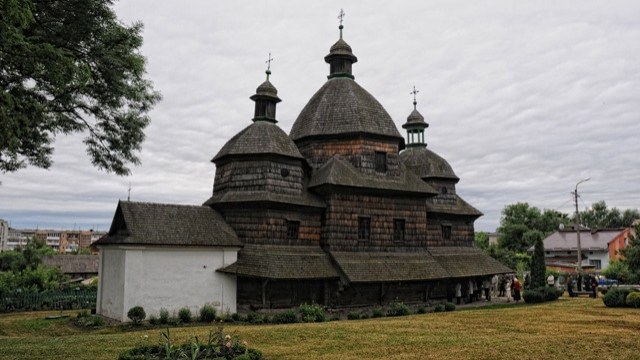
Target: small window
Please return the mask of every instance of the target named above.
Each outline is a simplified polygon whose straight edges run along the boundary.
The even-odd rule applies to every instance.
[[[446,187],[442,187],[441,189],[441,193],[443,194],[447,194],[448,192],[447,188]]]
[[[282,177],[286,177],[289,176],[290,172],[288,169],[284,168],[280,171]]]
[[[394,219],[394,223],[393,221],[394,226],[393,239],[397,242],[401,242],[405,240],[405,220],[403,219]]]
[[[299,230],[300,222],[298,221],[287,221],[287,238],[290,239],[298,239],[299,237]]]
[[[387,170],[387,156],[385,152],[375,152],[375,170],[376,172],[385,173]]]
[[[442,236],[444,240],[450,240],[451,238],[451,233],[452,227],[449,225],[442,225]]]
[[[358,239],[361,240],[369,240],[370,238],[370,229],[371,221],[370,217],[364,217],[360,216],[358,220]]]

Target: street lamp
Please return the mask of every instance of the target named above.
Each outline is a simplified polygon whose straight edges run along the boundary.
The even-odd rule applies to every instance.
[[[577,261],[578,261],[577,265],[577,269],[579,276],[580,280],[582,276],[582,255],[581,250],[580,227],[580,216],[578,208],[578,185],[582,183],[590,180],[590,176],[578,182],[575,187],[574,194],[576,214],[576,223],[577,245]],[[581,291],[582,286],[579,280],[578,285],[578,291]]]

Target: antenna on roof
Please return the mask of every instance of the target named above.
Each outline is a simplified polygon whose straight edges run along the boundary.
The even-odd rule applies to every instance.
[[[131,182],[129,182],[128,194],[127,201],[130,201],[131,185]]]

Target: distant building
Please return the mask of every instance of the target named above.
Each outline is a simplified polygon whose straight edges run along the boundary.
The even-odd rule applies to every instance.
[[[629,229],[604,229],[598,230],[590,230],[580,231],[582,258],[582,267],[586,269],[591,268],[596,271],[600,271],[609,265],[610,257],[610,243],[616,239],[621,237]],[[574,229],[558,230],[543,240],[547,267],[562,271],[570,271],[575,269],[577,264],[577,233]]]
[[[634,221],[632,227],[625,229],[608,243],[609,255],[609,260],[611,261],[623,258],[625,257],[619,251],[625,248],[629,245],[630,238],[635,235],[634,232],[633,225],[640,223],[640,219]]]
[[[87,230],[65,230],[43,229],[21,229],[11,228],[7,226],[7,231],[6,241],[3,239],[1,250],[13,250],[19,246],[22,247],[26,245],[28,240],[34,237],[60,253],[71,253],[80,249],[90,249],[91,244],[106,234],[106,232]],[[6,222],[0,222],[0,232],[4,231],[3,227]]]
[[[492,233],[488,233],[489,239],[489,245],[497,245],[498,243],[498,239],[500,238],[501,234],[497,232],[490,232]]]
[[[69,275],[72,279],[76,279],[80,278],[85,279],[98,276],[99,256],[95,255],[51,255],[49,256],[45,256],[42,260],[44,265],[51,267],[58,267],[64,274]]]

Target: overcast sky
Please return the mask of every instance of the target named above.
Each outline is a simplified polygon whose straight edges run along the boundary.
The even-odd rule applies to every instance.
[[[164,97],[152,112],[141,154],[142,165],[134,168],[130,178],[106,174],[91,166],[79,135],[56,139],[54,163],[50,170],[28,168],[13,174],[0,174],[0,216],[16,227],[107,229],[119,199],[127,199],[127,190],[131,182],[131,200],[201,205],[211,194],[215,170],[210,160],[228,139],[251,123],[253,103],[249,98],[264,79],[265,61],[272,52],[272,81],[283,100],[278,106],[278,124],[288,133],[300,110],[325,81],[329,66],[322,60],[338,37],[338,12],[344,7],[344,37],[359,59],[352,69],[357,81],[384,106],[400,129],[412,109],[411,86],[419,88],[418,109],[430,125],[425,134],[428,147],[449,161],[460,180],[456,188],[461,196],[485,214],[476,223],[476,230],[493,231],[499,224],[502,207],[522,200],[541,208],[572,212],[571,192],[578,181],[589,176],[592,180],[580,185],[582,210],[598,200],[622,209],[640,207],[640,1],[402,1],[164,1],[119,1],[114,9],[126,25],[139,20],[145,24],[143,53],[147,59],[148,76]]]

